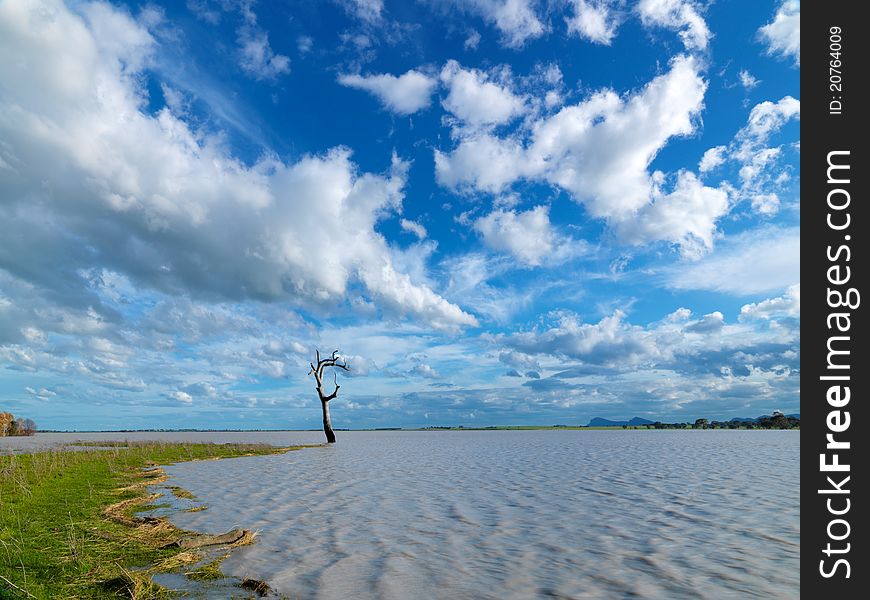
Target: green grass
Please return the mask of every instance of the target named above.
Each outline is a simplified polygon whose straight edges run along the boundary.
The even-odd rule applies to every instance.
[[[160,549],[160,544],[178,531],[134,528],[107,519],[102,512],[111,504],[146,495],[142,471],[144,467],[200,459],[223,458],[288,451],[265,445],[149,443],[112,444],[109,450],[52,451],[16,456],[0,456],[0,600],[15,598],[163,598],[167,594],[137,570],[171,558],[180,553],[180,549]],[[132,515],[135,507],[131,506],[127,513]]]
[[[177,486],[171,486],[170,489],[174,496],[178,498],[185,499],[196,499],[195,495],[188,491],[184,489]]]
[[[226,577],[221,570],[220,565],[224,557],[218,559],[210,562],[184,574],[189,578],[198,581],[205,581],[221,579]]]

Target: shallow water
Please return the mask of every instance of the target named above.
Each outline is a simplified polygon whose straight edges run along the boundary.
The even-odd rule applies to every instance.
[[[799,598],[799,431],[601,431],[338,432],[339,444],[278,455],[180,464],[167,468],[175,483],[191,491],[210,508],[200,513],[177,513],[172,519],[181,527],[215,533],[238,526],[260,530],[256,545],[236,550],[224,564],[226,574],[266,580],[275,590],[292,598],[745,598]],[[284,444],[314,441],[307,432],[265,433],[260,441]]]

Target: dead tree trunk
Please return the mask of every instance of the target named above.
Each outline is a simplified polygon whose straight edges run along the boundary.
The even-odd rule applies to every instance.
[[[336,439],[332,427],[329,409],[328,401],[321,399],[322,408],[323,416],[323,425],[325,434],[327,438],[328,443],[335,443]]]
[[[321,359],[319,350],[316,350],[316,356],[317,364],[310,363],[311,368],[309,375],[314,374],[316,382],[316,389],[322,405],[324,431],[327,438],[328,443],[335,443],[336,439],[335,434],[332,427],[328,403],[337,396],[340,386],[337,382],[336,368],[340,368],[348,371],[350,370],[346,362],[339,362],[338,351],[334,351],[330,358]],[[323,387],[323,377],[325,369],[329,367],[333,367],[334,382],[335,388],[331,394],[325,394]]]

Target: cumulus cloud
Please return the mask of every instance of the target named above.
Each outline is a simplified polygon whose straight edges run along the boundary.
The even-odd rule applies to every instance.
[[[474,222],[474,227],[481,235],[485,244],[491,248],[511,254],[525,264],[531,266],[540,265],[542,258],[553,250],[554,233],[549,220],[549,207],[542,205],[525,212],[496,210]]]
[[[436,379],[440,377],[436,370],[430,365],[422,362],[417,364],[408,371],[408,374],[425,378],[430,379]]]
[[[180,390],[172,393],[170,395],[171,398],[181,403],[186,404],[191,404],[193,401],[193,397],[188,393]]]
[[[751,197],[751,206],[754,211],[762,215],[769,216],[775,215],[779,211],[780,205],[780,200],[777,194],[773,193],[769,193],[767,194],[756,194]]]
[[[540,371],[541,367],[539,361],[531,355],[513,350],[507,350],[499,352],[499,362],[500,362],[515,369],[526,370]]]
[[[679,56],[673,63],[669,72],[657,77],[640,91],[624,99],[611,90],[600,91],[576,105],[564,107],[554,115],[540,119],[533,124],[531,138],[527,144],[512,137],[501,139],[488,134],[463,139],[455,150],[448,154],[436,151],[436,170],[439,183],[451,189],[470,187],[494,193],[499,192],[518,179],[544,180],[567,190],[596,217],[615,218],[629,216],[648,202],[653,185],[647,167],[657,153],[671,137],[690,134],[694,131],[694,119],[700,112],[706,87],[694,59]]]
[[[467,125],[474,127],[503,124],[512,120],[524,111],[524,100],[513,93],[506,82],[494,81],[488,73],[475,69],[464,69],[456,60],[449,60],[441,71],[440,78],[449,91],[443,102],[443,107]]]
[[[699,6],[690,0],[641,0],[637,7],[644,27],[657,26],[679,31],[679,35],[687,50],[703,50],[707,48],[711,33],[700,13]]]
[[[685,254],[695,255],[699,247],[707,249],[711,246],[715,219],[724,214],[723,192],[703,186],[689,173],[678,174],[673,192],[663,193],[656,176],[648,172],[649,164],[671,137],[691,134],[702,107],[706,84],[699,74],[696,60],[685,55],[673,59],[670,71],[655,78],[641,90],[623,99],[611,90],[600,91],[578,104],[565,107],[552,116],[540,118],[531,125],[531,137],[526,143],[516,135],[500,138],[488,132],[464,136],[452,153],[435,152],[436,176],[441,185],[454,190],[468,189],[499,193],[518,180],[544,181],[567,190],[592,216],[605,219],[630,238],[631,244],[665,239],[685,247]],[[679,212],[700,209],[699,215]]]
[[[437,84],[437,80],[413,69],[397,77],[391,74],[380,74],[363,76],[359,75],[341,75],[338,80],[342,85],[370,92],[378,98],[386,109],[401,115],[410,115],[429,106],[432,94]]]
[[[726,146],[717,146],[706,151],[699,164],[700,173],[706,174],[727,161],[733,161],[739,164],[740,188],[736,191],[740,199],[750,199],[752,207],[757,213],[768,216],[775,214],[779,209],[780,201],[776,191],[780,183],[788,180],[788,173],[775,169],[780,162],[782,146],[769,146],[772,137],[776,134],[791,120],[800,118],[800,101],[790,96],[786,96],[776,102],[764,101],[752,107],[745,126],[738,131],[730,144]]]
[[[535,10],[537,0],[443,0],[443,2],[463,11],[474,14],[482,18],[485,22],[494,27],[501,33],[501,40],[504,45],[513,48],[520,48],[528,41],[544,34],[546,30]]]
[[[790,57],[794,59],[796,65],[800,67],[800,0],[784,0],[779,7],[772,22],[761,27],[758,32],[759,36],[768,45],[768,54],[778,54],[784,57]]]
[[[289,164],[268,156],[248,167],[212,139],[201,135],[168,109],[145,114],[146,93],[139,83],[139,70],[155,47],[147,31],[125,13],[101,5],[85,19],[52,2],[48,12],[15,2],[0,5],[0,79],[12,83],[0,100],[0,136],[4,141],[4,159],[15,168],[0,171],[4,202],[0,209],[7,231],[29,232],[0,239],[0,267],[23,279],[69,297],[87,295],[86,271],[104,267],[129,275],[136,284],[169,292],[221,299],[287,300],[312,303],[342,301],[349,284],[358,281],[381,307],[446,328],[476,323],[473,317],[393,267],[387,241],[374,230],[377,221],[400,210],[408,165],[395,157],[387,174],[359,173],[347,149],[339,148]],[[113,36],[98,37],[95,31],[112,30]]]
[[[800,283],[789,287],[783,295],[778,297],[767,299],[757,303],[753,303],[742,306],[739,317],[741,320],[764,319],[769,319],[777,317],[800,317]]]
[[[552,325],[522,332],[492,336],[492,342],[501,347],[527,354],[547,362],[557,359],[564,365],[579,360],[579,365],[562,369],[554,377],[560,380],[594,378],[609,371],[608,383],[622,378],[619,373],[630,373],[633,380],[645,371],[666,370],[674,372],[676,381],[686,375],[707,372],[721,374],[722,365],[734,371],[748,372],[752,368],[772,369],[792,362],[795,356],[789,353],[800,344],[798,326],[781,327],[765,323],[749,324],[742,321],[728,323],[721,312],[715,311],[700,318],[692,318],[689,312],[684,313],[668,315],[663,319],[643,325],[631,324],[624,313],[618,310],[593,323],[582,322],[576,315],[562,314]],[[539,385],[546,386],[550,378],[546,378]]]
[[[650,240],[662,240],[669,241],[678,246],[683,257],[698,259],[712,249],[717,220],[729,211],[728,192],[722,188],[713,188],[703,185],[694,173],[682,171],[677,174],[673,190],[667,193],[656,190],[653,194],[653,203],[640,210],[635,218],[619,222],[616,229],[627,242],[644,243]]]
[[[636,364],[644,361],[660,352],[650,334],[640,327],[631,325],[625,322],[625,314],[617,310],[614,314],[604,317],[597,323],[590,324],[581,322],[573,315],[562,316],[556,325],[543,331],[532,331],[497,337],[498,342],[508,347],[530,355],[546,354],[582,360],[594,364],[603,365],[619,363],[626,364]]]
[[[683,331],[693,333],[709,333],[721,330],[725,326],[724,315],[719,311],[715,311],[706,315],[705,315],[699,320],[686,326]]]
[[[573,15],[566,18],[569,34],[575,34],[589,41],[609,46],[615,36],[620,20],[618,14],[616,14],[613,0],[571,0],[571,5],[573,9]]]
[[[717,146],[707,150],[698,165],[700,173],[703,174],[713,170],[725,162],[727,147],[725,146]]]
[[[776,102],[766,101],[760,103],[753,107],[748,118],[747,123],[737,134],[735,139],[739,145],[736,151],[738,158],[745,159],[757,148],[766,144],[770,137],[778,131],[788,122],[792,119],[800,119],[800,101],[790,96],[785,96]]]

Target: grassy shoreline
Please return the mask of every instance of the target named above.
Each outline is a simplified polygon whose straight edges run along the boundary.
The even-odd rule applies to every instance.
[[[181,547],[166,547],[184,534],[164,519],[136,517],[143,504],[152,500],[146,487],[162,481],[162,471],[147,468],[185,461],[283,453],[304,447],[277,448],[260,444],[222,444],[143,442],[88,442],[92,448],[77,451],[53,450],[24,455],[0,456],[0,599],[25,598],[165,598],[169,593],[151,581],[149,573],[173,570],[193,557]]]

